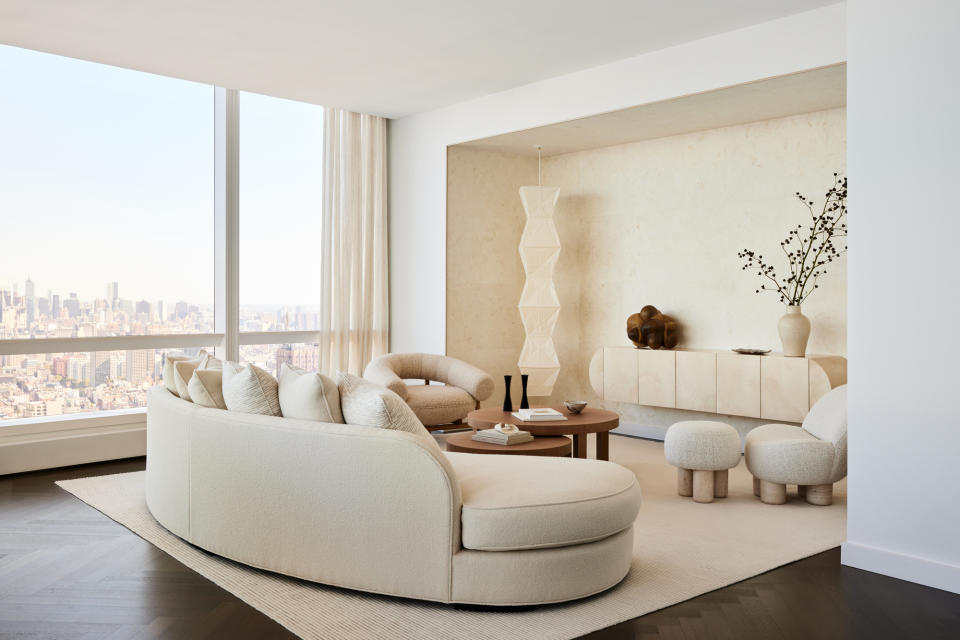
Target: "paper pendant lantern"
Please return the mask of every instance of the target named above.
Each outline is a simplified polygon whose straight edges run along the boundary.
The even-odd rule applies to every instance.
[[[528,396],[549,396],[558,377],[560,365],[552,337],[559,317],[560,305],[553,279],[554,270],[560,253],[561,247],[553,217],[559,193],[558,187],[524,186],[519,191],[527,219],[519,246],[519,250],[527,279],[518,305],[525,331],[525,340],[518,364],[521,372],[529,375]]]

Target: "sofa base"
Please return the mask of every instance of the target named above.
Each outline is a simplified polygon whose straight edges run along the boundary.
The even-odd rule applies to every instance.
[[[587,597],[606,590],[620,583],[629,572],[632,560],[633,526],[602,540],[573,546],[519,551],[476,551],[463,549],[453,556],[453,590],[450,601],[457,603],[515,607],[562,602]]]

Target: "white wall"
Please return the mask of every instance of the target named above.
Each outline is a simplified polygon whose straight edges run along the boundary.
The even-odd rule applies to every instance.
[[[445,345],[446,146],[464,141],[605,112],[844,62],[846,58],[844,4],[838,4],[522,87],[390,122],[391,349],[395,351],[428,351],[443,353]]]
[[[848,129],[850,191],[849,324],[850,397],[848,542],[843,547],[843,563],[960,593],[960,415],[958,409],[960,343],[957,339],[960,279],[956,258],[960,226],[956,188],[960,148],[960,88],[956,80],[956,65],[960,57],[960,4],[941,1],[849,0]]]

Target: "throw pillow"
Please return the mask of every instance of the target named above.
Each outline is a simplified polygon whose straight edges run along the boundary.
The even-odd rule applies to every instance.
[[[188,387],[188,383],[201,363],[200,359],[190,359],[188,360],[179,360],[173,363],[174,375],[174,380],[178,395],[183,399],[188,401],[192,401]]]
[[[254,365],[243,366],[233,362],[224,361],[222,372],[222,392],[227,409],[246,413],[281,416],[278,394],[278,383],[269,373]]]
[[[337,384],[340,394],[341,409],[346,423],[373,427],[406,431],[423,437],[439,449],[436,442],[403,399],[391,390],[350,374],[337,372]]]
[[[175,382],[174,364],[179,361],[183,361],[190,360],[190,357],[182,354],[174,354],[176,355],[167,354],[164,359],[162,375],[162,380],[165,387],[172,393],[178,396],[180,395]]]
[[[191,399],[197,405],[210,408],[227,409],[222,390],[222,369],[206,369],[196,368],[188,384],[188,392]]]
[[[344,423],[337,384],[328,377],[318,373],[311,372],[283,363],[278,378],[280,408],[283,416],[288,417],[332,423]]]

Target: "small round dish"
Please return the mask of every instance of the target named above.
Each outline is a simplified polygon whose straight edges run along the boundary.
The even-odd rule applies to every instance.
[[[764,355],[770,353],[771,349],[745,348],[735,348],[731,350],[739,354],[752,355]]]
[[[564,401],[564,405],[571,414],[579,414],[587,405],[587,401]]]

